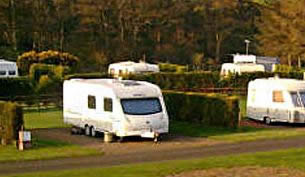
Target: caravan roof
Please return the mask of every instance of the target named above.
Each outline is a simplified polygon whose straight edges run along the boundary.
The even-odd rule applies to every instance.
[[[101,90],[105,89],[109,90],[113,90],[113,91],[117,97],[122,98],[134,98],[135,96],[142,97],[155,97],[161,95],[159,87],[153,84],[143,81],[124,80],[112,79],[72,79],[70,80],[64,82],[66,82],[83,84],[87,84],[93,86],[97,88],[101,88]]]
[[[137,63],[132,61],[124,61],[126,62],[113,63],[109,65],[109,70],[112,69],[128,69],[129,72],[159,72],[159,68],[158,65],[146,63],[147,62],[141,62]]]
[[[14,62],[9,61],[2,59],[0,59],[0,69],[9,70],[16,70],[17,68],[16,67],[16,63]]]
[[[275,77],[271,77],[273,78],[261,79],[257,79],[249,83],[249,87],[262,88],[272,88],[280,90],[291,90],[289,91],[304,90],[305,92],[305,81],[301,80],[291,79],[283,79]]]

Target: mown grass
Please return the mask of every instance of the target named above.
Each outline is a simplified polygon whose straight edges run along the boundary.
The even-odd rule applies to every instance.
[[[51,140],[34,139],[33,142],[33,148],[23,151],[18,151],[16,147],[17,146],[12,145],[6,146],[0,146],[0,162],[19,161],[36,160],[40,160],[60,158],[71,157],[88,156],[92,155],[103,154],[102,153],[95,149],[83,147],[80,146],[67,143]]]
[[[274,139],[279,139],[293,137],[301,136],[305,136],[305,130],[298,128],[283,129],[273,128],[275,129],[269,128],[268,129],[264,128],[242,127],[237,129],[229,128],[209,127],[198,124],[193,123],[172,121],[170,123],[170,133],[175,134],[186,136],[200,137],[204,137],[215,140],[232,142],[253,141],[257,140]],[[26,111],[24,116],[25,122],[25,127],[30,129],[39,128],[60,128],[69,127],[69,125],[64,124],[62,116],[62,110],[58,109],[50,109],[46,110],[43,110],[39,112],[34,110],[35,111]],[[245,105],[244,103],[241,104]]]
[[[36,176],[39,177],[54,177],[52,176],[61,177],[71,176],[76,177],[105,177],[103,176],[112,177],[162,177],[187,171],[196,170],[201,170],[215,168],[227,168],[248,166],[269,167],[280,167],[297,169],[305,172],[305,165],[304,161],[305,157],[305,148],[300,149],[293,149],[270,152],[266,152],[260,153],[226,156],[214,158],[214,157],[202,159],[188,160],[172,161],[157,163],[145,163],[133,165],[124,165],[112,167],[102,168],[91,168],[72,170],[57,171],[36,173],[23,174],[17,175],[13,175],[11,176],[26,177]]]
[[[172,121],[170,124],[170,129],[171,133],[176,134],[187,136],[200,137],[205,137],[209,139],[230,142],[232,143],[241,142],[272,139],[282,139],[301,136],[305,136],[305,129],[299,128],[289,128],[285,129],[273,128],[263,128],[245,127],[241,127],[236,129],[230,128],[209,127],[199,124],[195,124],[184,122],[179,122]]]
[[[62,111],[61,109],[52,108],[54,109],[39,110],[41,111],[35,110],[30,110],[24,111],[24,114],[25,128],[29,129],[46,128],[62,128],[69,127],[69,125],[65,124],[64,125]]]

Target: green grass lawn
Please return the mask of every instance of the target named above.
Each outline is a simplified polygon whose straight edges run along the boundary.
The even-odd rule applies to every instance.
[[[174,134],[178,134],[186,136],[201,137],[205,137],[209,139],[230,142],[239,142],[250,141],[270,139],[283,139],[293,137],[301,136],[305,136],[305,129],[299,128],[280,129],[276,128],[263,128],[241,127],[236,129],[230,128],[208,127],[198,124],[194,124],[183,122],[179,122],[171,121],[170,124],[170,131]]]
[[[4,146],[0,146],[0,162],[14,161],[35,160],[52,159],[56,158],[73,157],[85,156],[101,154],[98,150],[90,148],[80,147],[81,146],[50,140],[44,140],[34,139],[33,142],[33,148],[23,151],[18,151],[14,145]]]
[[[278,151],[239,155],[218,157],[217,158],[213,157],[204,159],[186,160],[176,161],[172,161],[157,163],[147,163],[132,165],[124,165],[113,167],[101,168],[77,169],[73,170],[57,171],[25,174],[15,175],[13,176],[28,177],[36,176],[47,177],[54,177],[52,176],[61,177],[71,176],[76,177],[110,177],[162,177],[186,171],[216,168],[222,168],[241,167],[246,166],[275,167],[292,168],[300,170],[305,172],[305,165],[304,161],[305,157],[305,148],[301,149],[294,149]]]
[[[87,148],[67,143],[55,141],[54,140],[38,139],[35,137],[33,137],[33,148],[23,151],[18,151],[14,145],[6,146],[0,146],[0,162],[12,161],[31,160],[38,160],[59,158],[70,157],[86,156],[100,154],[102,153],[97,150],[92,148]],[[58,128],[69,127],[69,125],[64,124],[62,118],[62,111],[59,109],[49,109],[45,110],[38,111],[36,110],[25,110],[24,115],[25,126],[27,129],[46,128]]]
[[[60,128],[69,127],[69,125],[63,123],[63,118],[62,111],[63,110],[54,108],[52,109],[48,109],[39,111],[35,110],[28,110],[24,111],[24,116],[25,126],[27,129],[46,128]]]

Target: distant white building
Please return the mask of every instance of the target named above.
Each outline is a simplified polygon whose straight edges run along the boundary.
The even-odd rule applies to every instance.
[[[145,62],[141,62],[137,63],[132,61],[127,61],[123,62],[115,63],[109,65],[108,69],[108,73],[113,76],[116,77],[118,77],[124,75],[133,74],[137,74],[151,72],[160,72],[159,66],[155,64],[150,64]]]
[[[0,59],[0,78],[11,77],[18,77],[18,68],[16,62],[7,61],[7,60]]]

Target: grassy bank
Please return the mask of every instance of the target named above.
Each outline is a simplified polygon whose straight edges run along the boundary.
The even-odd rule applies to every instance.
[[[187,136],[200,137],[205,137],[209,139],[229,142],[234,143],[238,142],[253,141],[259,140],[276,139],[282,139],[300,136],[305,136],[305,129],[301,128],[286,128],[288,129],[282,128],[283,129],[275,128],[260,128],[246,127],[242,127],[235,129],[229,128],[207,127],[203,125],[197,124],[192,124],[185,122],[170,122],[170,129],[171,133],[176,134]]]
[[[34,139],[33,142],[33,148],[28,150],[22,151],[18,151],[16,147],[14,145],[6,146],[0,146],[0,162],[16,161],[35,160],[53,159],[57,158],[72,157],[87,156],[101,154],[98,150],[90,148],[81,147],[77,145],[50,140],[46,140]]]
[[[134,177],[138,176],[145,177],[162,177],[186,171],[197,170],[201,170],[215,168],[227,168],[248,166],[265,167],[277,167],[299,169],[297,170],[305,171],[305,165],[304,161],[305,157],[305,148],[301,149],[293,149],[280,151],[249,154],[231,156],[227,156],[215,158],[216,157],[211,158],[191,160],[176,161],[172,161],[159,163],[148,163],[132,165],[128,165],[104,168],[96,168],[60,171],[24,174],[13,176],[28,177],[32,176],[51,177],[55,176],[58,177],[64,177],[68,176],[81,177],[96,177],[100,176],[115,177]]]
[[[25,126],[27,129],[46,128],[60,128],[69,127],[69,125],[65,124],[64,125],[62,111],[61,109],[52,108],[54,109],[39,110],[41,111],[35,110],[28,110],[24,112],[24,116]]]

